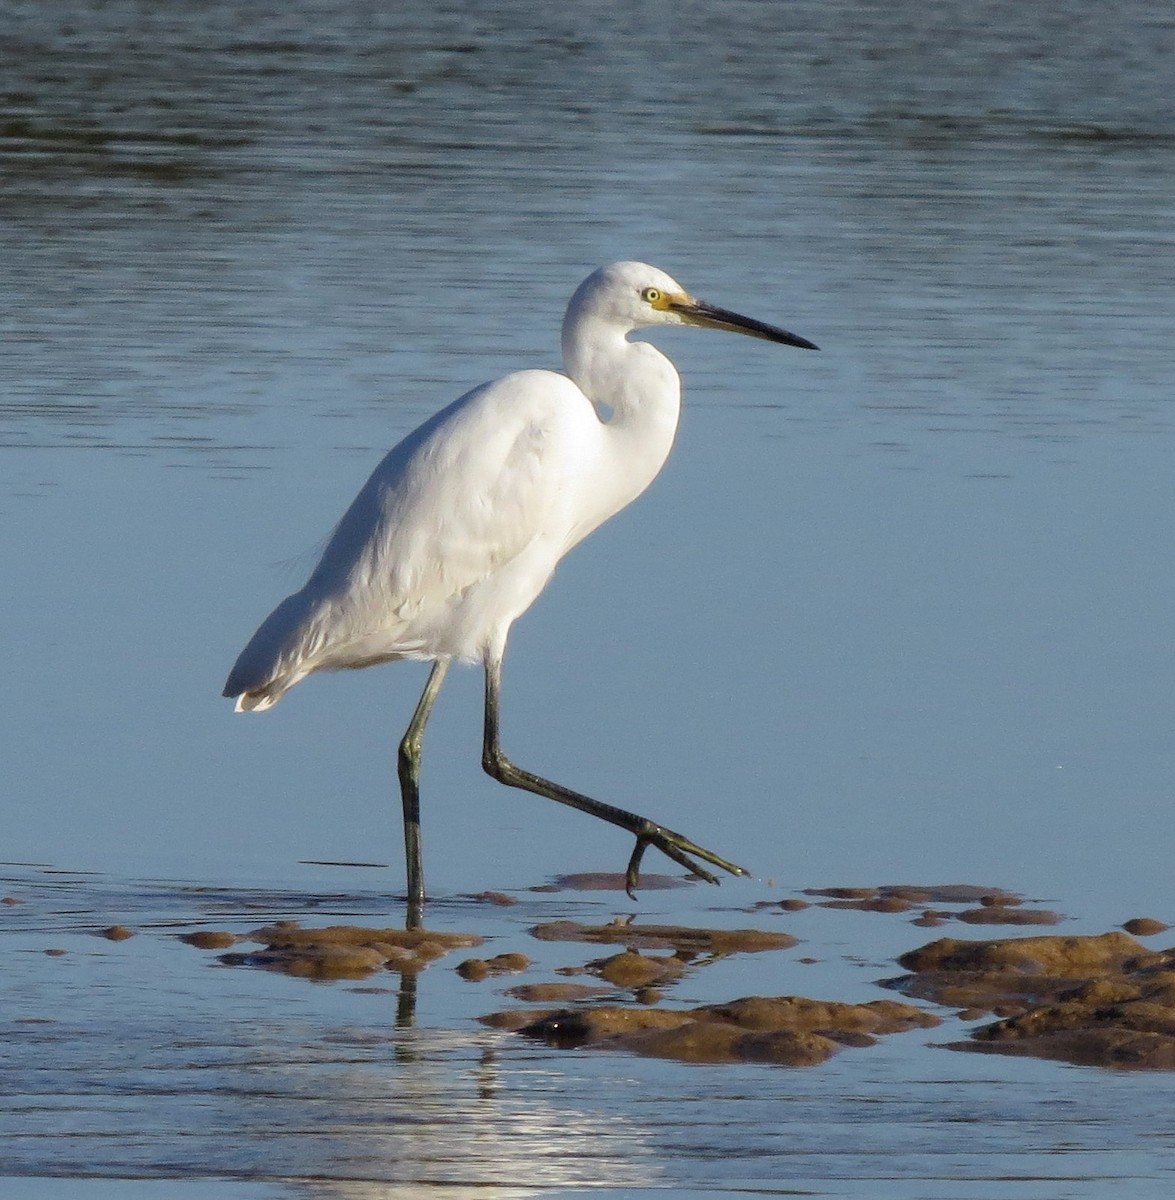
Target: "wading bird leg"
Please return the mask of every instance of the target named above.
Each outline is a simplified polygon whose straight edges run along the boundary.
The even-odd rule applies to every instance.
[[[423,735],[426,724],[448,667],[448,659],[436,659],[423,692],[399,747],[397,768],[401,791],[403,809],[407,883],[407,928],[420,928],[423,918],[424,890],[420,821],[419,782]]]
[[[695,856],[735,876],[749,875],[746,870],[695,844],[684,836],[628,811],[583,795],[517,767],[502,752],[499,736],[500,659],[487,659],[485,665],[485,719],[482,764],[487,773],[503,784],[525,790],[577,809],[625,829],[637,839],[626,873],[626,891],[632,897],[639,880],[639,869],[645,851],[650,844],[693,874],[715,885],[720,880],[688,856]]]

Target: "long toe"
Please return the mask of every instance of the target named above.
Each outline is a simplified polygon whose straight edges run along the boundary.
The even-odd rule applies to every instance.
[[[639,883],[640,866],[645,852],[650,845],[654,846],[693,875],[707,882],[718,885],[719,879],[689,856],[694,855],[707,861],[736,876],[749,874],[746,870],[696,845],[682,836],[649,822],[649,828],[637,836],[637,840],[626,871],[626,892],[635,900],[635,891]]]
[[[671,845],[680,853],[695,856],[721,869],[734,876],[749,876],[750,872],[743,868],[724,859],[703,847],[699,846],[683,836],[667,829],[658,829],[659,839],[655,834],[650,840],[671,857],[675,857],[666,846]],[[706,871],[700,871],[703,878],[710,878]]]

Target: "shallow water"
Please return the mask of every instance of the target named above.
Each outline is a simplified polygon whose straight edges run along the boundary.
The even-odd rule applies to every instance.
[[[1035,7],[840,3],[777,5],[518,6],[474,16],[457,4],[180,6],[72,2],[9,5],[0,76],[0,517],[4,858],[79,871],[25,933],[11,992],[73,1030],[64,1048],[30,1025],[13,1051],[47,1066],[16,1115],[20,1197],[57,1161],[86,1176],[199,1175],[216,1195],[261,1195],[281,1135],[278,1188],[382,1196],[485,1186],[731,1192],[748,1186],[870,1196],[1104,1196],[1167,1195],[1171,1155],[1160,1080],[928,1051],[907,1035],[809,1074],[554,1054],[474,1025],[486,1005],[442,967],[422,976],[415,1028],[384,1039],[397,999],[211,967],[167,936],[171,923],[205,916],[187,885],[127,882],[156,879],[264,890],[259,913],[298,913],[319,892],[376,917],[402,886],[392,764],[424,675],[412,666],[311,681],[264,719],[233,719],[217,693],[238,647],[276,599],[299,584],[322,538],[385,447],[468,386],[520,365],[555,365],[562,305],[588,269],[619,256],[655,261],[700,295],[811,337],[821,355],[688,331],[658,337],[686,378],[686,409],[674,458],[648,495],[574,553],[515,634],[506,673],[505,747],[522,764],[665,821],[756,873],[715,893],[641,897],[639,913],[749,906],[772,888],[909,879],[980,879],[1058,905],[1096,933],[1137,915],[1171,919],[1171,512],[1175,147],[1170,20],[1151,3]],[[532,900],[504,914],[453,899],[580,870],[620,869],[630,848],[614,831],[492,784],[478,771],[480,686],[474,672],[453,672],[428,733],[424,802],[426,872],[445,923],[516,942],[546,912],[583,917],[583,899]],[[883,976],[909,942],[899,921],[842,914],[824,936]],[[714,998],[802,987],[738,958],[707,971]],[[97,915],[159,930],[114,947],[74,929]],[[838,1000],[876,994],[845,964],[822,979]],[[567,1156],[566,1130],[589,1133],[604,1166]],[[308,860],[391,864],[343,880]],[[41,955],[47,936],[67,940],[62,960]],[[405,1123],[399,1088],[427,1115]],[[345,1147],[336,1170],[319,1123]]]
[[[545,980],[598,954],[600,947],[538,941],[528,931],[537,922],[567,918],[599,923],[623,907],[613,895],[521,892],[509,909],[452,896],[429,908],[429,928],[486,935],[485,953],[524,952],[533,962],[523,974],[469,984],[452,969],[465,951],[433,964],[411,984],[387,971],[357,982],[318,983],[220,963],[218,954],[183,945],[176,936],[201,927],[244,932],[274,919],[301,919],[306,925],[390,923],[399,907],[359,885],[356,870],[321,871],[307,892],[202,886],[7,868],[3,891],[25,903],[4,909],[2,951],[16,978],[6,997],[3,1045],[3,1162],[8,1195],[76,1196],[80,1180],[205,1181],[209,1196],[577,1195],[579,1188],[633,1195],[669,1189],[683,1194],[950,1197],[1103,1196],[1158,1196],[1171,1186],[1175,1135],[1164,1120],[1175,1082],[1170,1078],[963,1054],[940,1048],[968,1028],[945,1009],[939,1029],[890,1035],[873,1047],[849,1047],[820,1067],[691,1066],[604,1052],[557,1050],[479,1025],[477,1016],[517,1004],[500,993],[521,981]],[[857,1000],[884,997],[875,982],[894,973],[891,955],[939,934],[912,928],[904,916],[811,908],[797,914],[714,903],[719,893],[698,888],[646,894],[647,923],[684,919],[703,927],[787,930],[802,939],[794,949],[696,960],[666,997],[672,1006],[706,1003],[740,994],[802,994]],[[95,936],[112,922],[126,925],[136,936],[116,943]]]

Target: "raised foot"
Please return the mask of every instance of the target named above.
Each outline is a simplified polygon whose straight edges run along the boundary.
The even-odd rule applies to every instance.
[[[640,866],[646,849],[652,845],[691,873],[716,886],[721,882],[717,877],[693,860],[690,855],[700,858],[735,876],[749,876],[748,871],[693,843],[683,836],[648,821],[647,826],[637,836],[637,840],[626,871],[625,888],[628,895],[635,900],[635,890],[639,882]]]

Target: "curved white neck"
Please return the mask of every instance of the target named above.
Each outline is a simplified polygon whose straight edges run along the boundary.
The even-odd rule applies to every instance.
[[[615,324],[579,315],[576,320],[567,319],[563,331],[563,354],[567,374],[593,404],[601,418],[612,471],[601,502],[611,506],[601,519],[611,515],[645,490],[659,472],[671,451],[680,415],[681,399],[680,377],[671,361],[648,342],[631,342]],[[603,410],[610,410],[611,416],[606,419]]]

